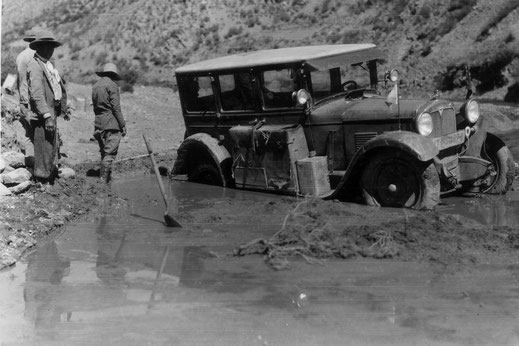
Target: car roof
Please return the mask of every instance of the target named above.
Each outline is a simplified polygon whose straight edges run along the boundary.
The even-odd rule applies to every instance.
[[[297,65],[302,64],[309,66],[311,70],[321,70],[348,64],[359,63],[365,61],[383,58],[384,56],[380,50],[373,44],[353,44],[323,45],[292,47],[253,51],[224,56],[195,63],[178,68],[175,72],[176,74],[243,69],[265,66],[289,64]]]

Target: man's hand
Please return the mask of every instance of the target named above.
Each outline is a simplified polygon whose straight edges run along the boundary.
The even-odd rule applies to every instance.
[[[66,121],[70,121],[73,109],[72,107],[67,104],[66,111],[61,113],[63,114],[63,119]]]
[[[56,127],[55,122],[52,116],[45,119],[45,130],[49,132],[54,132]]]
[[[126,127],[124,127],[121,129],[121,133],[122,137],[125,137],[127,132],[126,131]]]
[[[19,111],[20,109],[20,116],[21,118],[25,118],[26,120],[28,112],[27,108],[24,104],[20,104]]]

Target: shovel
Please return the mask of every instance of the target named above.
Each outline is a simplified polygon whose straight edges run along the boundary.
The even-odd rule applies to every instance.
[[[159,172],[157,165],[154,158],[152,149],[144,133],[143,138],[145,142],[151,162],[158,182],[160,190],[164,200],[166,206],[166,210],[164,215],[164,219],[167,227],[182,227],[173,217],[169,215],[169,206],[162,179]]]

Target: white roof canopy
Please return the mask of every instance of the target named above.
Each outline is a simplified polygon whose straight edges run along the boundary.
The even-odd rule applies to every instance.
[[[309,66],[314,70],[321,70],[344,65],[348,65],[365,61],[383,58],[384,56],[380,50],[378,50],[374,44],[341,44],[339,45],[326,45],[293,47],[263,50],[248,52],[225,56],[203,61],[178,68],[175,72],[176,74],[242,69],[275,65],[292,64],[304,64]]]

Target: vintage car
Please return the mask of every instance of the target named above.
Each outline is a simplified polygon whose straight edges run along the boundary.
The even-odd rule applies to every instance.
[[[514,177],[514,162],[510,151],[498,137],[482,129],[478,102],[471,98],[456,108],[452,102],[439,99],[407,99],[400,97],[398,87],[398,71],[394,70],[379,76],[376,65],[385,57],[374,44],[343,44],[295,47],[247,52],[203,61],[178,68],[175,72],[186,131],[172,173],[186,175],[190,181],[232,187],[363,202],[369,205],[430,209],[438,203],[442,195],[455,192],[505,194],[511,185]]]

